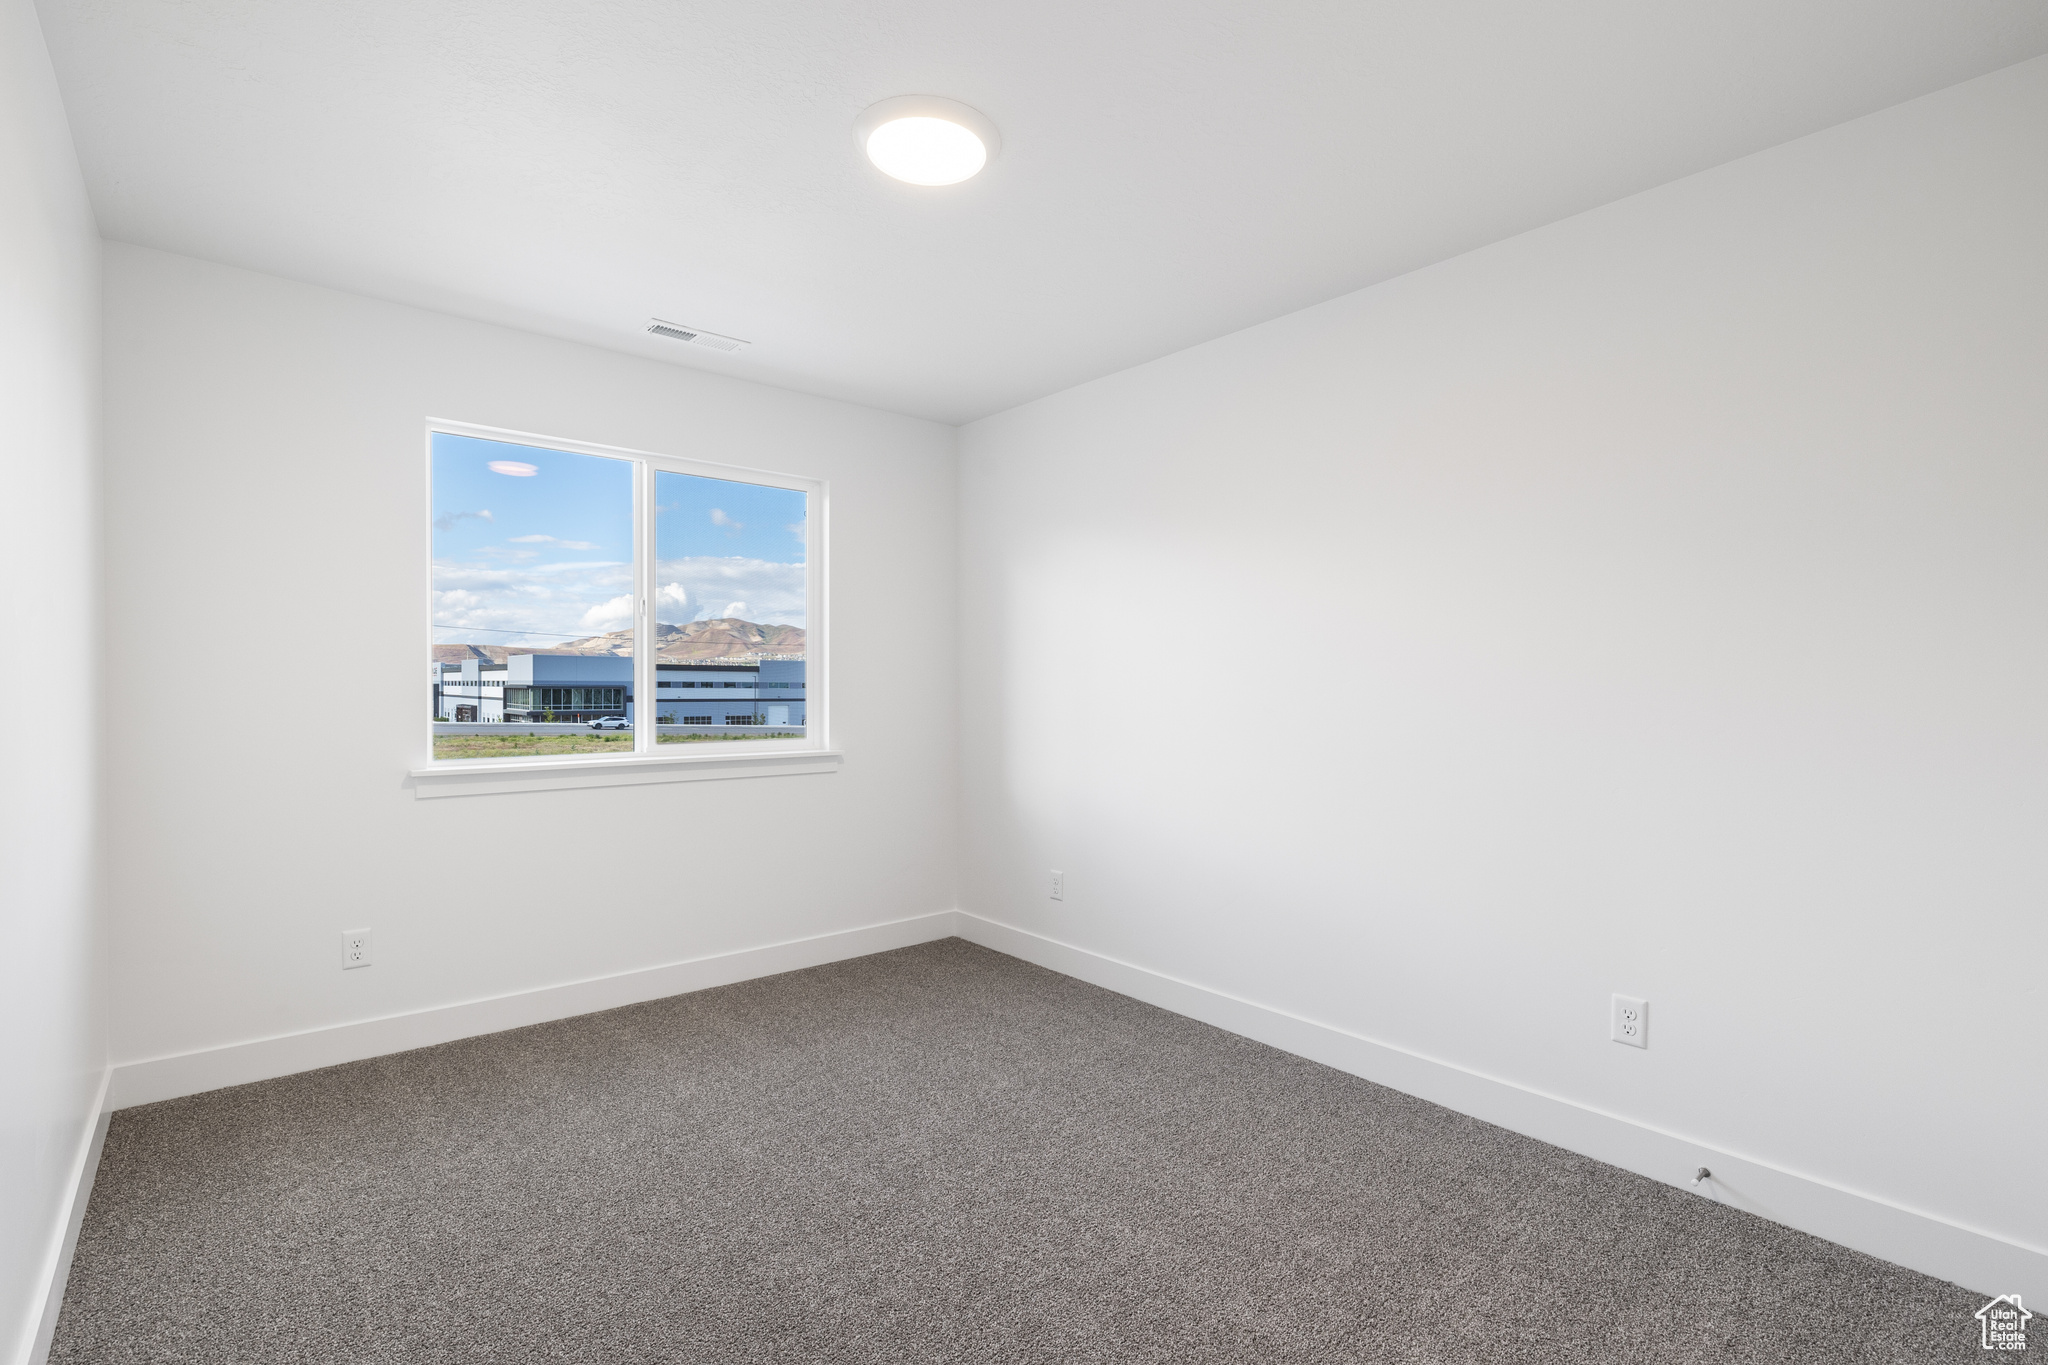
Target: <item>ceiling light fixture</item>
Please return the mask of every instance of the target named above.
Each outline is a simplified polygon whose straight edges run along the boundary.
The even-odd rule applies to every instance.
[[[864,111],[853,125],[857,143],[877,168],[896,179],[922,186],[950,186],[971,178],[996,156],[1001,144],[993,123],[968,105],[940,97],[912,95],[883,100]]]

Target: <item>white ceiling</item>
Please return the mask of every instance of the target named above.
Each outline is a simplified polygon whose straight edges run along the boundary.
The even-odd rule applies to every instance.
[[[110,237],[943,420],[973,418],[1254,323],[2048,50],[2048,5],[2038,0],[1306,0],[602,0],[44,0],[41,7],[103,232]],[[889,182],[857,155],[850,124],[870,102],[911,92],[950,96],[982,109],[1001,129],[1003,153],[979,179],[944,190]],[[754,348],[732,359],[645,335],[650,315],[751,339]]]

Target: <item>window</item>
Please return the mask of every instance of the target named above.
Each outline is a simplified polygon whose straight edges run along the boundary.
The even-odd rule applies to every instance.
[[[626,704],[626,693],[623,687],[603,688],[569,687],[537,688],[538,698],[534,704],[543,709],[565,710],[622,709]]]
[[[760,725],[758,713],[683,715],[651,710],[632,728],[593,731],[587,722],[612,715],[639,721],[634,696],[681,688],[753,689],[763,663],[801,678],[822,665],[817,614],[823,570],[816,551],[824,485],[814,480],[446,423],[429,426],[432,657],[435,664],[429,765],[414,776],[431,780],[482,760],[538,761],[535,770],[755,754],[793,754],[823,750],[822,708],[771,735],[682,734],[682,726]],[[655,668],[693,663],[729,678],[657,679]],[[493,721],[490,734],[456,722]]]

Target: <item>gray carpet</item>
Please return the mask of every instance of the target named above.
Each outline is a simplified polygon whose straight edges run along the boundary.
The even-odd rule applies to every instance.
[[[354,1365],[359,1362],[976,1362],[1898,1362],[1975,1360],[1978,1296],[980,948],[955,940],[132,1110],[114,1117],[55,1339],[55,1364]]]

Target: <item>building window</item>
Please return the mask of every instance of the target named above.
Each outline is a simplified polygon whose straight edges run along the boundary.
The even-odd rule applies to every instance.
[[[733,469],[693,460],[434,422],[429,428],[432,652],[435,733],[430,742],[435,763],[583,755],[610,762],[689,755],[705,748],[663,749],[687,736],[660,733],[677,722],[671,714],[648,712],[654,723],[619,731],[587,731],[588,720],[635,715],[634,696],[685,688],[756,689],[763,662],[802,678],[819,665],[816,615],[824,570],[815,551],[823,485],[816,480]],[[749,752],[824,747],[816,716],[795,738],[749,735]],[[657,678],[656,667],[700,659],[730,679]],[[462,719],[511,722],[497,733],[452,732],[459,711]],[[682,716],[683,726],[718,723],[708,714]],[[729,723],[756,725],[753,714]]]
[[[626,693],[623,687],[544,687],[536,689],[538,696],[537,704],[540,708],[564,711],[605,710],[622,711],[626,704]]]

